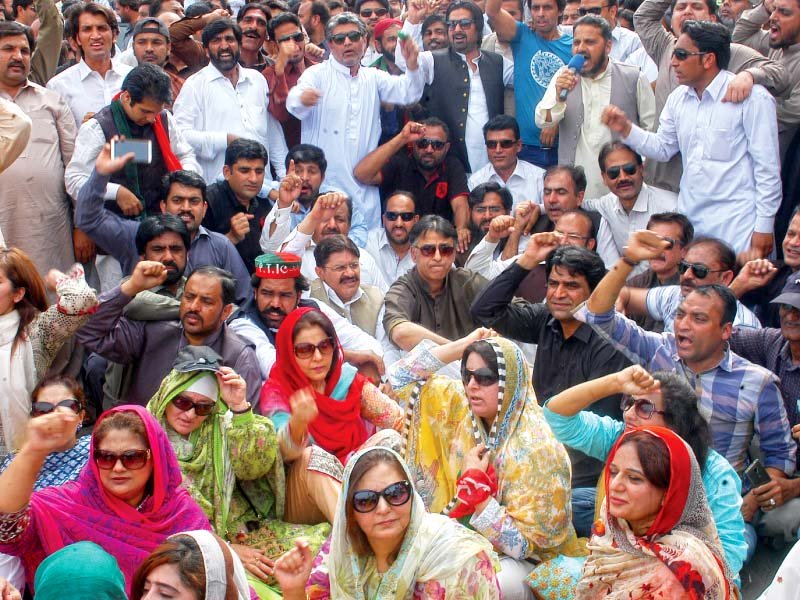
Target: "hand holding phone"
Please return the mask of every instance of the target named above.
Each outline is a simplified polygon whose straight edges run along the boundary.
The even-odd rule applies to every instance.
[[[116,139],[111,141],[111,157],[114,159],[122,157],[129,153],[134,153],[134,162],[144,164],[148,164],[152,162],[152,144],[150,140],[120,140]]]
[[[743,474],[751,484],[752,489],[755,489],[769,483],[772,479],[761,463],[760,459],[756,459],[746,468]]]

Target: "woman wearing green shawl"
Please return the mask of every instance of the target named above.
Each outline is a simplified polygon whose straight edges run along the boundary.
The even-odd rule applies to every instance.
[[[146,407],[164,427],[176,453],[184,478],[183,485],[207,515],[216,533],[230,542],[247,570],[250,583],[262,599],[281,597],[271,586],[272,561],[292,545],[297,534],[309,538],[313,547],[320,546],[331,529],[328,524],[312,526],[291,525],[282,521],[285,489],[284,474],[274,427],[268,418],[253,414],[246,400],[246,382],[230,368],[218,366],[221,359],[211,348],[188,346],[179,353],[174,367]]]

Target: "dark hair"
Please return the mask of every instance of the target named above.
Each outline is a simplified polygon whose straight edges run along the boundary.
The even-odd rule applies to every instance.
[[[679,241],[684,248],[692,242],[694,235],[694,228],[690,220],[683,214],[675,212],[665,212],[652,214],[647,224],[648,229],[654,224],[660,223],[665,224],[677,224],[682,229],[681,239]]]
[[[268,28],[269,39],[276,41],[275,36],[275,30],[281,26],[290,23],[298,27],[302,32],[302,26],[298,16],[291,12],[285,12],[277,14],[272,20],[268,22],[267,30]]]
[[[505,187],[494,181],[490,181],[477,186],[469,192],[468,200],[469,208],[472,209],[483,201],[485,197],[488,193],[494,193],[500,196],[504,207],[507,213],[511,211],[513,204],[513,197],[510,191]]]
[[[598,254],[583,247],[566,245],[557,247],[546,259],[545,269],[548,279],[554,267],[564,267],[571,276],[581,275],[586,278],[590,291],[594,290],[606,273],[605,265]]]
[[[295,164],[302,163],[313,163],[317,165],[323,175],[325,174],[327,167],[327,160],[323,150],[317,146],[310,144],[301,143],[292,147],[286,157],[285,162],[285,166],[288,170],[289,163],[293,160]]]
[[[140,441],[148,448],[150,448],[150,443],[145,425],[141,418],[137,413],[130,410],[126,410],[113,413],[102,419],[92,432],[94,446],[96,449],[110,432],[120,430],[127,431],[140,438]]]
[[[224,269],[215,266],[207,265],[196,268],[189,276],[189,280],[196,275],[205,276],[215,278],[219,281],[221,288],[223,305],[235,303],[236,299],[236,279],[232,273]]]
[[[466,367],[467,360],[470,354],[475,353],[479,355],[484,361],[493,374],[497,375],[498,371],[498,367],[497,354],[493,347],[485,340],[479,340],[467,346],[462,354],[461,362],[462,378]]]
[[[330,11],[341,8],[343,10],[349,10],[349,6],[341,0],[329,0],[325,3],[328,9],[328,20],[331,18]],[[327,20],[325,24],[327,27]]]
[[[723,70],[728,68],[730,60],[730,55],[731,33],[729,29],[720,23],[705,21],[700,21],[691,20],[684,22],[682,32],[690,37],[700,52],[709,53],[714,54],[718,69]]]
[[[269,7],[259,2],[251,2],[242,5],[236,15],[236,22],[240,23],[248,11],[253,10],[253,9],[258,10],[263,14],[267,23],[267,29],[269,33],[270,23],[273,17]]]
[[[184,170],[176,170],[164,175],[162,179],[162,197],[165,201],[168,196],[171,186],[176,183],[188,187],[196,188],[200,190],[203,201],[207,203],[206,188],[206,184],[203,178],[198,174],[192,171]]]
[[[197,599],[203,599],[206,594],[206,574],[203,555],[195,540],[191,536],[179,534],[171,537],[160,544],[141,564],[136,571],[132,579],[130,600],[141,600],[144,596],[144,588],[147,576],[158,567],[165,565],[174,565],[178,572],[183,585],[194,593]]]
[[[710,445],[712,441],[710,428],[708,422],[703,418],[698,409],[698,401],[695,391],[688,383],[685,378],[673,371],[660,370],[655,372],[651,375],[660,383],[660,391],[662,398],[664,414],[664,420],[670,428],[690,445],[702,470],[704,467]]]
[[[445,136],[448,141],[450,140],[450,132],[449,128],[444,121],[436,117],[427,117],[418,121],[422,125],[429,127],[436,127],[441,128],[444,132]]]
[[[302,330],[311,328],[316,326],[322,329],[326,336],[334,340],[334,346],[331,363],[328,373],[326,374],[326,378],[330,376],[334,369],[336,364],[335,358],[341,350],[335,328],[329,318],[322,312],[317,309],[306,313],[298,319],[294,326],[292,333],[292,343]]]
[[[307,279],[301,274],[294,278],[295,290],[296,293],[300,294],[310,289],[310,285]],[[254,273],[251,277],[251,286],[255,289],[253,290],[258,290],[261,282],[267,279],[256,276]]]
[[[607,157],[611,152],[620,151],[626,151],[632,154],[637,164],[641,166],[643,164],[643,160],[640,154],[639,154],[632,148],[623,142],[617,140],[604,144],[601,148],[598,157],[598,161],[601,172],[605,172],[605,164]]]
[[[685,252],[692,248],[703,245],[710,246],[714,248],[716,252],[718,261],[723,269],[734,271],[736,267],[736,256],[734,250],[727,244],[720,239],[708,236],[697,236],[685,247]]]
[[[202,46],[207,49],[211,41],[217,36],[228,30],[232,30],[239,45],[242,41],[242,31],[239,25],[229,18],[225,18],[223,19],[216,19],[204,27],[202,31]]]
[[[394,466],[405,480],[405,470],[394,454],[384,448],[378,448],[362,456],[353,467],[347,484],[348,488],[345,506],[346,531],[356,556],[363,557],[369,555],[372,551],[366,536],[356,520],[353,505],[353,496],[358,490],[356,486],[366,473],[376,466],[383,464]]]
[[[163,69],[157,65],[145,62],[133,68],[126,76],[120,89],[129,93],[132,105],[142,102],[146,99],[150,99],[159,104],[171,104],[173,99],[171,81],[169,77]]]
[[[449,221],[438,215],[425,215],[413,226],[410,232],[409,237],[410,244],[413,246],[420,237],[430,232],[437,233],[444,237],[457,241],[457,233],[453,224]]]
[[[612,33],[611,28],[607,20],[601,16],[592,14],[588,14],[579,18],[573,25],[573,31],[580,26],[592,26],[598,28],[600,31],[602,36],[606,42],[611,41],[612,37]]]
[[[70,375],[60,374],[48,376],[41,380],[35,387],[31,393],[31,398],[32,402],[37,402],[39,394],[46,388],[59,385],[68,389],[70,393],[79,402],[79,411],[84,411],[86,408],[86,403],[84,391],[80,384]]]
[[[192,18],[204,15],[213,12],[213,7],[208,2],[200,1],[196,2],[185,9],[185,18]]]
[[[265,3],[273,14],[276,16],[282,12],[286,12],[290,11],[290,7],[288,3],[281,0],[267,0]]]
[[[523,0],[513,0],[518,4],[518,8],[520,12],[520,15],[523,21],[525,18],[524,13],[524,9]]]
[[[311,4],[311,16],[318,16],[323,27],[326,26],[330,18],[330,9],[328,5],[324,2],[320,0],[313,0]],[[344,7],[343,3],[341,7]],[[299,8],[299,3],[298,4],[298,10]]]
[[[454,10],[465,9],[471,12],[474,20],[477,33],[477,45],[480,47],[483,37],[483,31],[485,22],[483,12],[472,2],[468,0],[456,0],[448,5],[445,16],[446,21],[450,21],[450,15]]]
[[[180,218],[174,215],[166,214],[147,216],[139,223],[135,237],[135,242],[138,254],[141,255],[145,254],[147,244],[154,239],[166,233],[171,232],[178,234],[181,238],[188,253],[190,246],[191,240],[186,226]]]
[[[575,187],[575,193],[585,192],[587,185],[587,180],[584,168],[582,166],[574,165],[552,165],[546,169],[543,179],[546,179],[552,175],[561,172],[566,172],[571,178]]]
[[[483,127],[483,134],[485,139],[488,131],[499,131],[512,130],[516,141],[520,139],[520,131],[518,121],[513,116],[502,114],[494,116],[485,123]]]
[[[575,215],[584,220],[589,225],[588,230],[590,239],[597,239],[597,230],[594,222],[590,214],[586,211],[579,207],[563,212],[561,218],[572,215]],[[560,218],[558,222],[562,222]]]
[[[71,36],[83,57],[83,50],[78,46],[77,39],[80,28],[79,23],[81,15],[88,14],[95,16],[102,16],[106,21],[111,30],[113,35],[119,34],[119,26],[115,15],[112,10],[100,4],[94,2],[90,2],[85,4],[77,3],[70,9],[69,18]],[[116,44],[112,44],[111,55],[114,56]]]
[[[19,315],[19,323],[12,347],[12,353],[14,352],[18,343],[22,340],[27,339],[27,329],[38,314],[47,310],[49,304],[47,298],[43,281],[30,257],[23,251],[15,247],[7,248],[0,247],[0,267],[11,284],[13,291],[24,289],[25,293],[20,301],[13,304]]]
[[[354,242],[344,235],[337,234],[323,239],[315,247],[313,252],[315,260],[317,266],[322,267],[326,266],[332,254],[340,252],[349,252],[360,259],[360,251]]]
[[[733,323],[735,319],[738,307],[736,298],[729,288],[723,284],[708,284],[699,286],[689,293],[696,293],[702,296],[707,297],[717,296],[722,302],[722,308],[721,325],[723,326],[728,323]]]
[[[441,14],[435,13],[430,15],[429,15],[423,20],[420,31],[424,36],[424,32],[435,23],[441,23],[446,26],[446,20]]]
[[[35,48],[35,40],[33,36],[32,29],[14,21],[0,21],[0,40],[7,37],[25,36],[27,40],[31,54]]]
[[[664,441],[652,434],[645,431],[635,431],[625,437],[618,449],[627,444],[636,445],[637,455],[645,477],[651,485],[661,490],[668,489],[671,479],[671,462],[668,448]]]
[[[623,8],[619,10],[617,18],[626,20],[633,26],[635,31],[634,20],[634,12],[636,11],[627,8]]]
[[[417,203],[415,195],[411,192],[406,190],[402,190],[398,189],[393,191],[386,196],[386,201],[385,206],[388,205],[389,200],[396,196],[403,196],[411,200],[414,205],[415,209]],[[384,208],[384,213],[386,212]]]
[[[240,160],[262,160],[266,167],[268,160],[268,154],[266,148],[258,141],[241,138],[237,138],[227,146],[225,153],[224,164],[230,167]]]
[[[34,0],[12,0],[12,13],[15,19],[17,17],[17,13],[19,8],[23,8],[24,9],[30,6],[34,3]]]
[[[140,4],[139,0],[117,0],[119,5],[128,8],[135,10],[138,10]]]
[[[354,7],[354,13],[358,15],[360,14],[361,7],[367,2],[377,2],[381,4],[388,11],[390,8],[388,0],[357,0]]]
[[[326,38],[330,38],[333,34],[333,30],[337,27],[343,25],[356,25],[362,36],[367,36],[368,30],[366,23],[360,19],[360,17],[353,13],[347,11],[331,17],[326,26]],[[384,0],[386,3],[386,7],[388,11],[388,1]]]

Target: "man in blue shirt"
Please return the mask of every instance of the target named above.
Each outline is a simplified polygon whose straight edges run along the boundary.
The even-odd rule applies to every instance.
[[[536,126],[534,117],[535,107],[542,98],[549,83],[556,71],[567,63],[572,55],[572,34],[562,34],[558,26],[559,17],[565,6],[565,0],[528,0],[532,20],[533,32],[527,24],[516,21],[502,6],[502,0],[487,0],[486,13],[491,21],[499,40],[510,43],[514,58],[514,84],[516,103],[516,117],[520,125],[523,147],[519,157],[544,169],[558,163],[556,135],[553,131],[542,131]]]

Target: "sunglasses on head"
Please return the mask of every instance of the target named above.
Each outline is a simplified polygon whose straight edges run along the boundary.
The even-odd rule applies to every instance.
[[[197,416],[206,416],[212,413],[216,403],[202,402],[196,402],[187,396],[181,394],[172,399],[172,404],[181,411],[187,412],[192,409],[194,409]]]
[[[704,279],[711,273],[723,272],[728,269],[720,269],[714,270],[701,263],[689,263],[682,260],[677,267],[679,274],[683,275],[687,270],[691,269],[694,275],[699,279]]]
[[[636,414],[643,419],[650,419],[654,413],[662,415],[666,415],[666,412],[662,410],[656,410],[654,403],[648,399],[640,398],[636,398],[629,396],[624,396],[621,403],[622,412],[627,412],[631,407],[635,407]]]
[[[110,470],[114,468],[119,460],[122,462],[123,467],[129,470],[138,470],[143,468],[147,463],[152,452],[148,449],[129,450],[118,454],[112,452],[96,449],[93,454],[94,460],[98,468],[104,470]]]
[[[638,168],[638,163],[629,163],[619,166],[613,166],[606,169],[606,175],[612,180],[616,180],[620,175],[622,171],[629,176],[633,176],[637,172]]]
[[[384,8],[379,8],[375,9],[362,9],[359,13],[360,16],[364,18],[370,18],[374,13],[378,17],[382,17],[387,15],[388,11]]]
[[[416,141],[415,145],[419,149],[423,150],[428,148],[429,146],[438,151],[439,150],[443,149],[447,142],[442,141],[438,140],[434,140],[427,138],[423,138]]]
[[[682,48],[675,48],[672,53],[672,57],[680,61],[684,61],[691,56],[700,56],[710,53],[708,52],[692,52]]]
[[[50,413],[54,411],[58,407],[64,407],[69,409],[76,413],[80,412],[80,404],[78,400],[74,398],[68,398],[58,401],[57,403],[43,402],[33,402],[31,408],[31,416],[34,417]]]
[[[312,357],[317,349],[323,357],[332,355],[335,345],[333,338],[326,338],[317,344],[307,343],[309,342],[298,343],[294,345],[294,353],[297,358],[304,359]]]
[[[435,244],[426,244],[421,246],[417,246],[417,248],[424,257],[433,257],[438,249],[440,256],[444,258],[453,255],[455,248],[452,244],[439,244],[438,246]]]
[[[351,42],[355,43],[361,40],[363,36],[360,31],[351,31],[346,33],[340,33],[331,35],[329,39],[333,43],[337,45],[341,45],[345,43],[345,39],[349,39]]]
[[[483,367],[473,371],[465,368],[462,369],[462,379],[464,386],[467,386],[472,378],[474,378],[477,384],[482,387],[488,387],[498,382],[499,378],[492,370],[487,367]]]
[[[294,41],[298,43],[304,41],[304,36],[302,32],[295,32],[295,33],[284,35],[277,39],[277,42],[282,43],[290,40]]]
[[[356,512],[363,513],[371,512],[375,510],[382,496],[389,505],[397,507],[405,504],[411,499],[411,484],[405,480],[390,485],[381,491],[365,490],[359,490],[354,493],[352,499],[353,508]]]
[[[384,214],[387,221],[392,222],[396,221],[399,217],[403,222],[411,222],[416,214],[415,212],[402,212],[386,211]]]
[[[466,29],[474,25],[475,21],[474,19],[465,18],[465,19],[447,20],[447,26],[450,30],[454,30],[460,25],[462,29]]]
[[[502,139],[504,140],[486,140],[485,144],[488,149],[495,149],[499,145],[502,149],[507,149],[511,148],[515,143],[516,145],[517,140]]]

